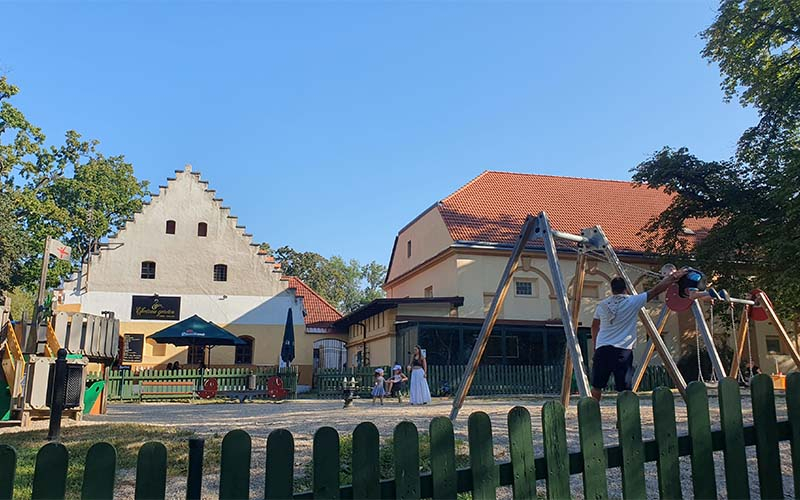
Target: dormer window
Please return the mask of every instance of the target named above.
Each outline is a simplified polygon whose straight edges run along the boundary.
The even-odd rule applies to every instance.
[[[176,222],[173,220],[167,220],[166,223],[166,234],[175,234],[176,226]]]
[[[199,222],[201,223],[198,223],[197,233],[198,237],[206,237],[207,235],[207,223],[203,222]]]

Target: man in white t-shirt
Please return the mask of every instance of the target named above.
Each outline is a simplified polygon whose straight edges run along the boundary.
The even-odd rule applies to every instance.
[[[591,384],[592,388],[592,397],[599,401],[601,397],[601,391],[607,386],[610,375],[614,373],[615,389],[619,392],[632,389],[633,365],[633,350],[637,337],[637,322],[639,312],[646,303],[659,295],[686,274],[686,270],[676,270],[664,278],[650,290],[641,294],[629,295],[625,281],[618,276],[611,280],[612,295],[599,303],[596,309],[591,329],[594,349]]]

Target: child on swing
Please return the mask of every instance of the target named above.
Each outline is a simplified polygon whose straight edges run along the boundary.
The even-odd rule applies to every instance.
[[[402,403],[402,392],[405,382],[408,381],[408,377],[402,373],[402,368],[399,364],[394,366],[392,376],[388,379],[390,397],[397,397],[398,403]]]
[[[386,393],[385,389],[385,385],[384,370],[381,368],[376,368],[374,377],[375,377],[374,387],[372,391],[373,405],[375,404],[376,398],[380,398],[380,404],[383,405],[384,403],[384,397]]]

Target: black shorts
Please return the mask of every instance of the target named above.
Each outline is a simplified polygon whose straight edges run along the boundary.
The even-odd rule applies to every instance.
[[[404,382],[400,381],[401,382],[396,382],[392,384],[390,394],[392,397],[396,396],[404,390]]]
[[[634,372],[633,367],[633,351],[629,349],[624,349],[612,346],[601,346],[594,352],[591,384],[593,388],[600,390],[605,389],[608,384],[609,377],[613,372],[615,383],[615,390],[619,392],[632,389],[632,380]]]

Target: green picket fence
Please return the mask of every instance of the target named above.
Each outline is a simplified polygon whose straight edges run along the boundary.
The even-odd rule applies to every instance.
[[[247,391],[249,374],[256,375],[256,391],[266,391],[267,381],[270,377],[277,375],[282,379],[285,388],[292,398],[296,396],[297,384],[297,367],[243,367],[241,368],[209,368],[202,371],[198,369],[172,370],[144,370],[133,372],[129,370],[108,370],[107,396],[109,401],[134,401],[179,400],[191,399],[196,397],[193,393],[203,389],[204,381],[214,377],[218,383],[218,391]],[[104,372],[92,372],[87,375],[87,381],[104,380]]]
[[[471,396],[490,395],[551,394],[560,393],[564,369],[562,365],[483,365],[478,368],[469,392]],[[315,387],[320,398],[341,399],[343,378],[355,378],[359,387],[364,388],[358,392],[363,396],[368,395],[373,384],[375,367],[362,367],[347,369],[330,369],[318,370],[315,374]],[[433,396],[443,396],[455,393],[461,382],[466,365],[430,365],[428,369],[428,383]],[[666,370],[661,366],[648,366],[639,391],[650,391],[657,387],[674,387]],[[613,377],[608,387],[613,387]],[[382,367],[389,373],[388,367]]]
[[[495,499],[498,486],[511,486],[514,499],[537,498],[536,480],[544,480],[548,498],[567,498],[578,492],[585,498],[608,498],[607,468],[621,468],[621,487],[624,498],[682,498],[681,481],[690,480],[694,498],[718,498],[714,460],[722,460],[727,498],[750,498],[753,490],[759,498],[785,498],[779,442],[790,441],[791,464],[794,492],[800,492],[800,373],[792,373],[787,379],[786,400],[789,420],[777,421],[772,379],[764,374],[753,378],[751,389],[754,425],[744,426],[739,385],[731,378],[719,384],[720,429],[711,428],[706,385],[693,381],[687,389],[688,435],[677,435],[673,392],[659,387],[653,393],[654,440],[644,440],[638,395],[625,391],[616,399],[619,444],[605,443],[599,404],[589,397],[578,401],[579,451],[568,452],[564,409],[558,401],[550,401],[541,408],[544,455],[534,456],[531,416],[526,408],[516,406],[508,414],[509,461],[498,463],[494,460],[493,437],[489,415],[480,411],[468,416],[469,468],[456,469],[454,429],[448,418],[438,417],[430,421],[430,471],[421,472],[418,430],[412,422],[400,422],[393,431],[393,479],[381,479],[379,430],[369,421],[355,427],[352,443],[352,485],[340,485],[340,436],[333,427],[321,427],[314,435],[311,491],[294,492],[294,439],[289,431],[281,429],[271,431],[266,442],[265,491],[256,493],[268,499],[456,498],[459,493],[471,493],[473,499]],[[225,436],[222,443],[218,498],[225,499],[250,498],[252,439],[245,431],[233,430]],[[69,454],[62,444],[50,443],[38,450],[31,493],[34,499],[58,499],[78,494],[65,491]],[[83,473],[82,498],[113,498],[116,472],[114,447],[100,442],[89,448]],[[167,458],[165,445],[151,441],[140,448],[136,472],[135,499],[165,499]],[[194,439],[189,448],[186,498],[199,498],[202,482],[202,447]],[[17,452],[0,444],[0,499],[12,498]],[[758,485],[750,485],[746,452],[747,446],[756,446]],[[646,491],[645,463],[656,463],[658,492]],[[691,457],[691,476],[682,478],[679,457]],[[581,492],[571,491],[570,476],[582,476]]]

